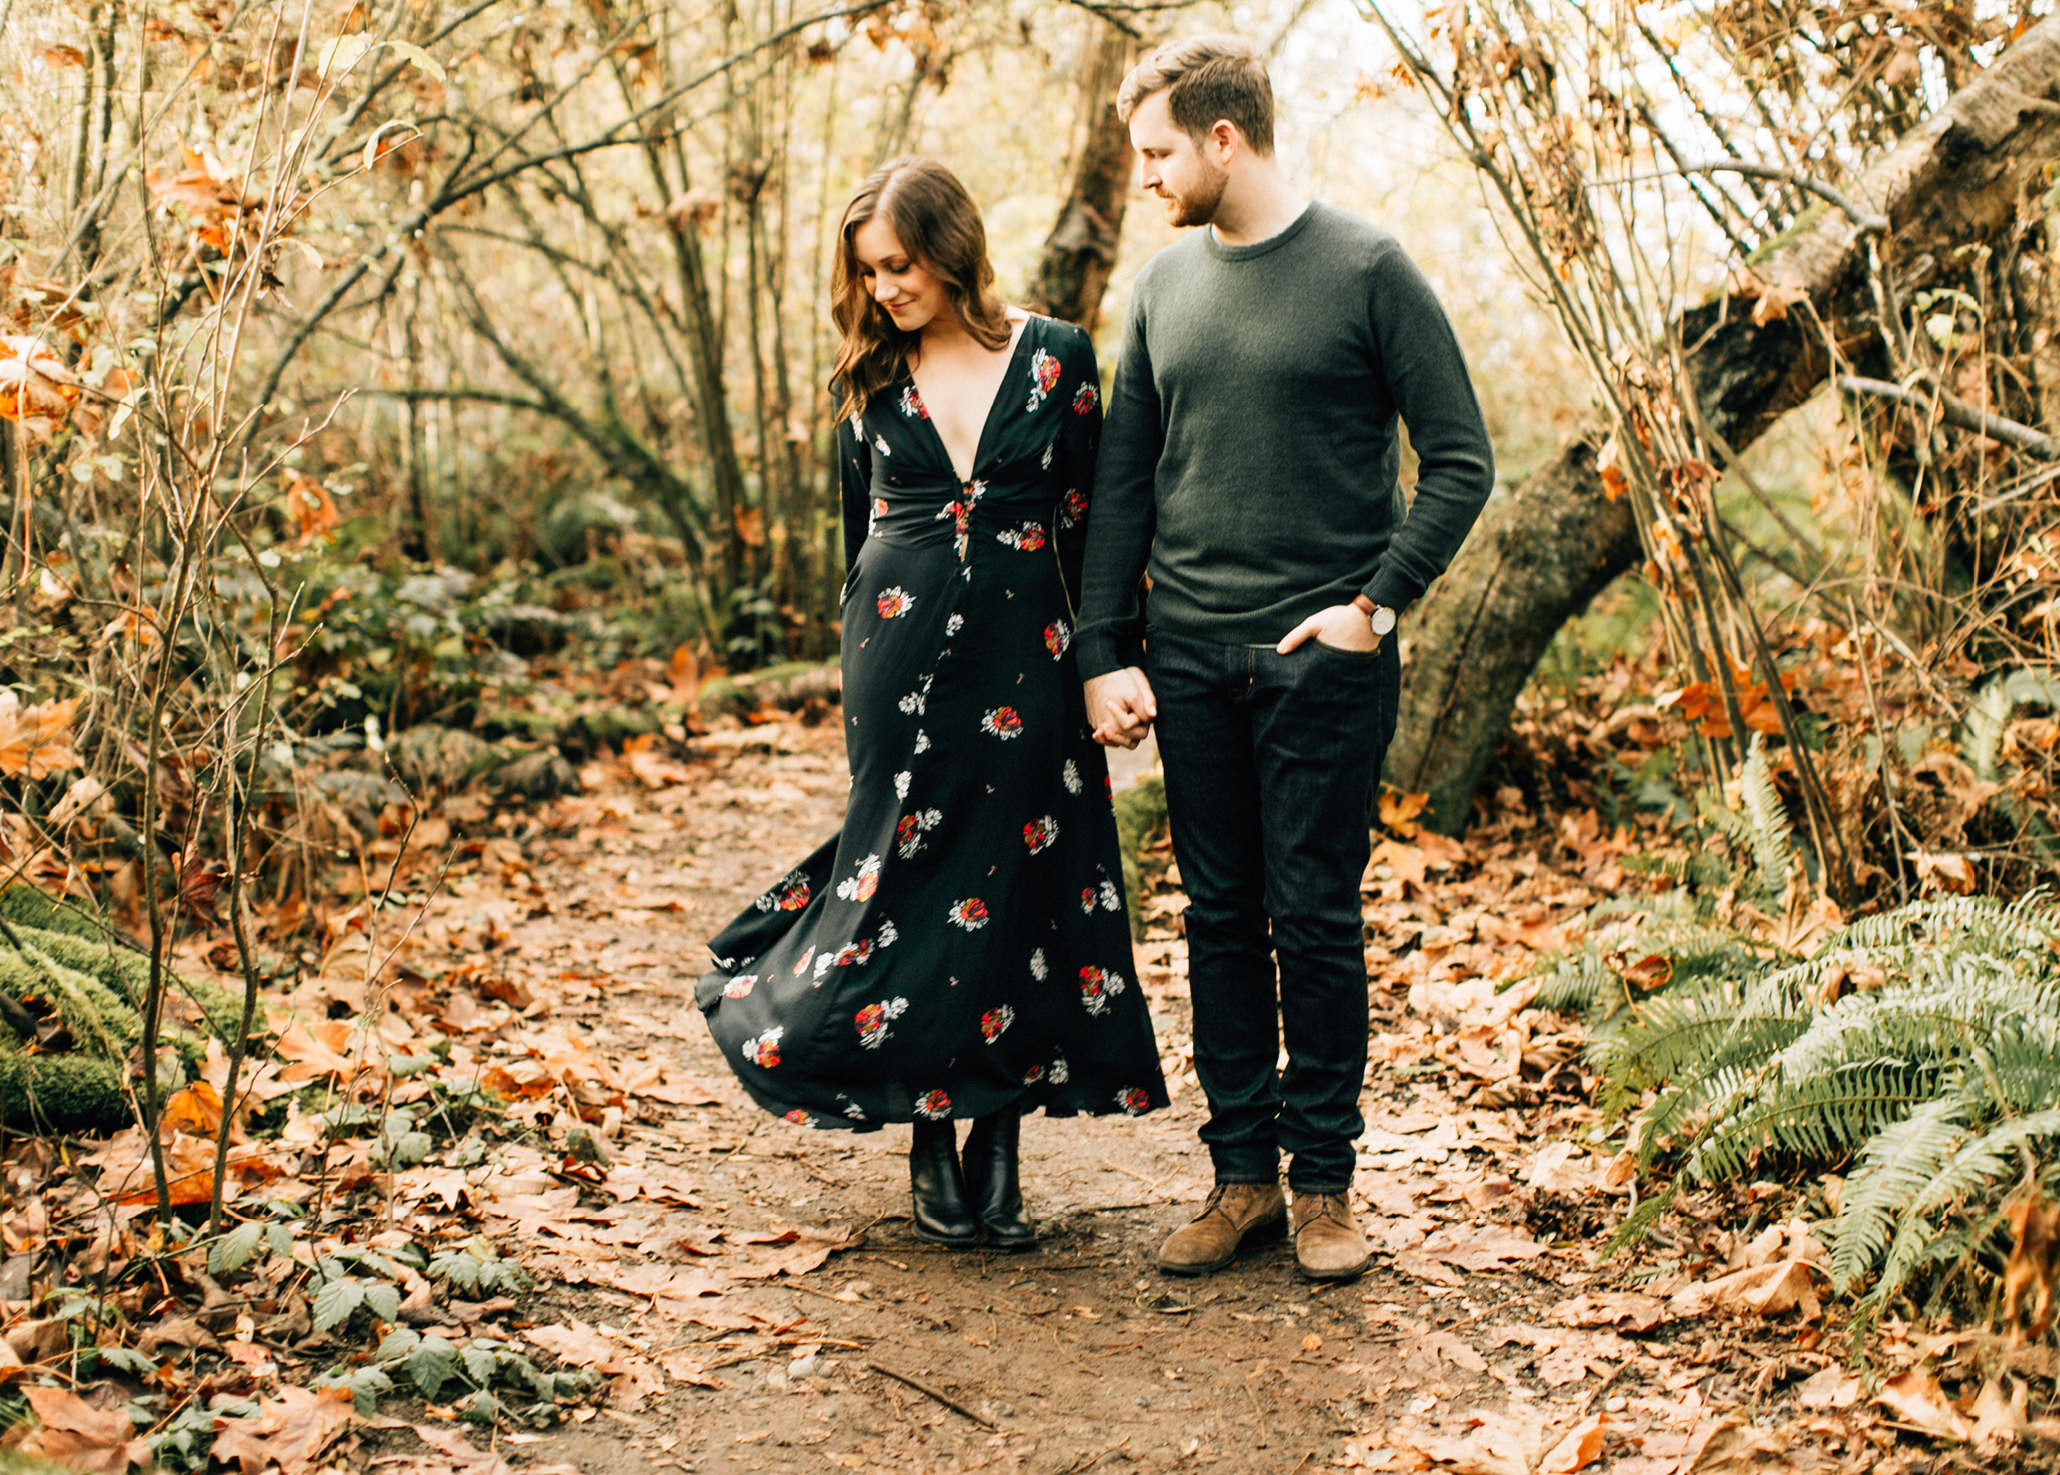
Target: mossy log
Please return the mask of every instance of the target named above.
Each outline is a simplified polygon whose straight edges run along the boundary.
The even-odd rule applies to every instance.
[[[149,991],[150,957],[131,939],[93,913],[19,883],[0,891],[0,916],[7,924],[0,938],[0,992],[62,1022],[68,1046],[58,1051],[10,1032],[0,1032],[0,1122],[30,1130],[93,1130],[115,1126],[130,1118],[127,1058],[141,1040],[141,1010]],[[206,1022],[206,1033],[229,1039],[241,1023],[242,999],[218,985],[167,971],[166,986],[190,999]],[[205,1047],[205,1037],[167,1028],[163,1042],[195,1058]],[[265,1028],[261,1012],[253,1028]]]

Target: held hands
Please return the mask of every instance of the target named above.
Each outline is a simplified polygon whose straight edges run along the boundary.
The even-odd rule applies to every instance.
[[[1320,610],[1296,626],[1276,647],[1278,654],[1288,654],[1313,637],[1322,644],[1346,651],[1366,653],[1378,650],[1382,639],[1373,633],[1367,615],[1353,604],[1347,603]]]
[[[1144,672],[1133,666],[1092,678],[1084,683],[1085,702],[1095,741],[1106,747],[1136,748],[1147,735],[1156,716],[1156,699]]]

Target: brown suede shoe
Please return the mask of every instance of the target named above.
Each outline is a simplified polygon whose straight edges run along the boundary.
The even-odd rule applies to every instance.
[[[1196,1275],[1218,1270],[1231,1262],[1245,1243],[1279,1238],[1287,1227],[1286,1208],[1279,1185],[1220,1184],[1212,1189],[1199,1215],[1164,1241],[1157,1260],[1162,1271],[1178,1275]]]
[[[1345,1194],[1294,1194],[1292,1207],[1297,1265],[1303,1277],[1314,1280],[1337,1281],[1355,1279],[1368,1268],[1370,1256]]]

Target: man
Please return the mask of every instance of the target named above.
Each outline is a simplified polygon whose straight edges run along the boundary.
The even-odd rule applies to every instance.
[[[1077,645],[1090,719],[1104,745],[1133,747],[1156,721],[1176,858],[1184,884],[1197,1076],[1211,1108],[1204,1128],[1216,1184],[1196,1218],[1165,1241],[1158,1262],[1169,1273],[1198,1274],[1228,1265],[1243,1244],[1293,1227],[1298,1268],[1311,1279],[1351,1279],[1369,1260],[1349,1203],[1367,1048],[1367,995],[1358,888],[1368,858],[1371,803],[1398,707],[1395,619],[1450,562],[1492,489],[1492,452],[1457,341],[1427,282],[1390,234],[1299,197],[1273,157],[1273,97],[1263,59],[1238,38],[1211,36],[1158,47],[1129,74],[1117,95],[1143,179],[1175,224],[1200,228],[1147,263],[1135,281],[1099,459]],[[1414,502],[1403,512],[1398,418],[1405,423],[1420,465]],[[1292,1216],[1278,1187],[1281,1155],[1287,1155]]]

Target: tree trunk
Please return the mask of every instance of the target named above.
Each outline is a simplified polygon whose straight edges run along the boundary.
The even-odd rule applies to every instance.
[[[1094,332],[1117,249],[1130,181],[1130,151],[1127,133],[1115,111],[1114,95],[1128,67],[1133,39],[1117,28],[1095,20],[1102,34],[1089,39],[1080,95],[1085,125],[1074,155],[1067,197],[1042,251],[1035,278],[1025,294],[1028,307]]]
[[[1755,327],[1749,305],[1723,295],[1685,313],[1676,328],[1706,425],[1738,452],[1825,383],[1834,340],[1848,372],[1865,372],[1881,348],[1869,285],[1868,246],[1871,238],[1898,299],[1905,301],[1936,278],[1947,254],[2006,232],[2044,189],[2043,172],[2060,146],[2060,17],[2029,29],[2001,60],[1867,170],[1854,196],[1887,218],[1890,229],[1872,238],[1844,214],[1826,208],[1753,265],[1761,279],[1808,296],[1785,316]],[[1614,578],[1636,565],[1640,550],[1628,505],[1603,498],[1593,462],[1609,431],[1598,419],[1581,428],[1558,454],[1490,508],[1452,566],[1408,615],[1400,721],[1384,775],[1397,789],[1429,793],[1434,824],[1450,834],[1466,826],[1474,792],[1524,685],[1559,629]],[[1825,331],[1810,330],[1812,311]]]

